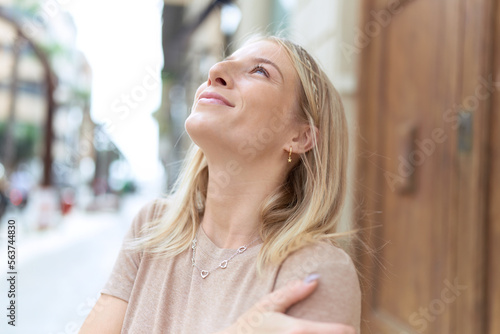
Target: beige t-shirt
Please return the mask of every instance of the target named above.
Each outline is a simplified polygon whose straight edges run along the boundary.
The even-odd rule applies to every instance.
[[[192,266],[192,248],[173,258],[158,258],[145,253],[132,252],[122,247],[110,277],[101,293],[112,295],[129,303],[121,332],[134,334],[147,333],[214,333],[228,327],[263,296],[283,286],[291,279],[304,279],[309,273],[320,273],[318,288],[307,298],[288,309],[286,314],[303,319],[347,324],[355,327],[359,333],[361,305],[361,296],[357,273],[350,257],[341,249],[326,243],[320,243],[304,248],[292,254],[280,265],[266,270],[264,278],[258,276],[255,265],[258,253],[262,244],[250,246],[245,252],[234,257],[224,269],[215,269],[204,280],[197,269]],[[207,236],[201,228],[198,234],[198,240],[195,261],[199,267],[211,269],[235,253],[235,249],[220,249]],[[135,218],[125,238],[124,243],[139,235],[140,227],[148,220],[152,219],[154,203],[144,206]],[[241,328],[241,333],[252,333],[252,329],[260,322],[257,314],[252,321]]]

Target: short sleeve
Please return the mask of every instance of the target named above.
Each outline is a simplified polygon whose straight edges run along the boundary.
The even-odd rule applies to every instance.
[[[361,291],[357,271],[349,255],[343,250],[325,242],[305,247],[291,254],[281,265],[276,280],[275,289],[282,287],[290,280],[302,280],[310,274],[315,273],[320,274],[319,284],[315,291],[305,299],[295,304],[287,310],[286,314],[299,318],[315,321],[340,323],[353,326],[358,334],[360,330],[361,306]]]
[[[101,293],[116,297],[128,302],[130,297],[133,286],[137,276],[138,270],[142,257],[142,251],[129,249],[129,242],[139,237],[142,226],[152,217],[152,212],[155,206],[155,202],[151,202],[142,207],[138,213],[134,218],[132,223],[124,238],[120,251],[110,276],[108,280],[101,291]]]

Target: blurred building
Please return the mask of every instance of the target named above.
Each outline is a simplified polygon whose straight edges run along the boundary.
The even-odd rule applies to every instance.
[[[99,179],[107,177],[110,163],[109,154],[99,162],[100,167],[96,169],[99,155],[95,148],[95,135],[99,130],[90,118],[90,93],[92,72],[83,54],[76,47],[76,28],[70,15],[58,7],[58,11],[46,4],[30,5],[26,2],[1,0],[0,6],[0,135],[2,142],[0,149],[0,161],[3,171],[3,197],[7,204],[21,208],[28,202],[32,202],[29,209],[31,220],[30,225],[43,226],[54,224],[61,212],[65,214],[75,202],[77,189],[86,184],[90,187]],[[118,152],[114,160],[121,156],[114,146],[102,145],[104,151]]]
[[[210,67],[221,58],[226,43],[220,27],[220,9],[223,3],[231,1],[187,0],[166,0],[163,9],[163,18],[162,39],[164,58],[164,66],[162,72],[163,83],[162,102],[160,107],[155,116],[158,121],[160,131],[159,154],[166,171],[169,186],[173,184],[179,170],[180,162],[190,142],[189,136],[184,135],[184,122],[188,115],[193,99],[194,93],[199,84],[204,81]]]

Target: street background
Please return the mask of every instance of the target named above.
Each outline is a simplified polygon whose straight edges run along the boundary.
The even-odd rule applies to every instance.
[[[77,333],[108,277],[128,226],[141,206],[171,189],[191,140],[183,129],[197,88],[206,78],[211,66],[236,50],[252,34],[277,34],[299,43],[317,59],[341,96],[349,129],[348,199],[337,231],[360,230],[342,245],[358,267],[363,295],[362,332],[377,334],[443,334],[500,333],[500,77],[500,3],[495,0],[37,0],[0,0],[0,334],[48,334]],[[7,269],[8,219],[16,220],[16,326],[9,326]],[[259,145],[258,139],[249,139],[249,145]]]
[[[13,216],[17,223],[17,240],[16,244],[17,254],[17,312],[16,327],[12,328],[3,320],[0,324],[0,333],[42,333],[46,334],[75,333],[81,325],[100,295],[99,291],[107,281],[125,234],[134,216],[144,204],[153,199],[154,191],[125,196],[118,212],[88,212],[76,210],[70,214],[57,226],[45,231],[33,232],[23,226],[23,216],[15,213],[7,214],[6,217]],[[6,259],[6,222],[4,217],[0,231],[0,258]],[[2,278],[0,285],[2,308],[6,305],[8,286],[8,282]],[[6,261],[2,261],[1,269],[3,273],[8,272]],[[6,315],[2,314],[2,320]]]

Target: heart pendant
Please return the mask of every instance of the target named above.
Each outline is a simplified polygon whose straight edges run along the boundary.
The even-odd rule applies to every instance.
[[[205,270],[201,270],[201,271],[200,273],[202,278],[205,279],[209,274],[209,272]]]
[[[220,268],[225,269],[227,267],[228,263],[228,262],[229,261],[225,260],[221,262],[219,266]]]

